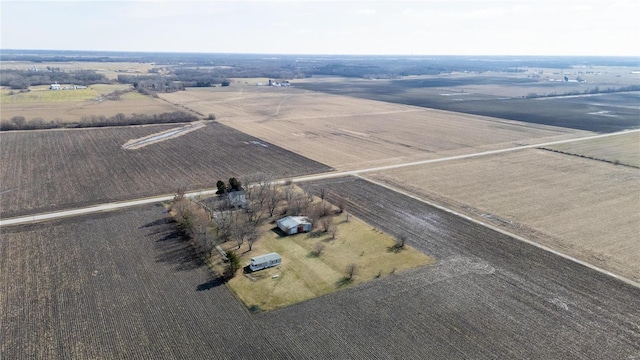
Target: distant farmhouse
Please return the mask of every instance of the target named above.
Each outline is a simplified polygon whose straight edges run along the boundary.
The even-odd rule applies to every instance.
[[[287,87],[291,85],[289,81],[287,80],[285,80],[281,82],[275,81],[271,79],[268,80],[268,85],[266,86],[279,87]],[[257,84],[258,86],[262,86],[264,85],[262,82],[258,82]]]
[[[61,84],[55,83],[53,84],[51,84],[49,89],[52,90],[70,90],[85,89],[88,87],[86,86],[75,85],[63,86],[59,85]]]
[[[298,233],[307,232],[311,231],[312,227],[312,223],[308,218],[301,216],[287,216],[277,221],[277,225],[279,229],[283,231],[287,235],[293,235]]]

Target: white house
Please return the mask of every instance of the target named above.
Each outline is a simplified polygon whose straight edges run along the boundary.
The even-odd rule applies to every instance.
[[[60,90],[61,88],[60,84],[54,83],[56,84],[51,84],[50,86],[50,90]]]
[[[267,268],[280,265],[282,260],[280,255],[274,252],[274,253],[265,254],[260,256],[252,257],[250,262],[249,267],[252,271],[256,271]]]
[[[309,232],[312,228],[312,224],[308,218],[301,216],[287,216],[277,221],[278,228],[282,230],[285,234],[290,235],[305,232]]]
[[[249,203],[247,199],[246,200],[246,195],[245,191],[241,190],[239,191],[233,191],[229,192],[227,196],[228,196],[229,205],[234,208],[238,209],[239,208],[246,208]]]

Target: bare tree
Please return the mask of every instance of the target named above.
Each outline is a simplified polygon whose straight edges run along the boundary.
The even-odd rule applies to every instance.
[[[254,224],[248,224],[249,228],[248,227],[247,235],[248,251],[251,251],[252,249],[253,244],[260,238],[259,227]]]
[[[326,195],[327,195],[327,191],[325,187],[319,187],[317,191],[318,197],[320,197],[320,198],[323,204],[324,203]]]
[[[337,227],[334,225],[329,231],[332,239],[335,239],[337,235]]]
[[[333,217],[331,216],[324,216],[326,217],[322,217],[319,222],[322,229],[325,233],[330,231],[333,227]]]
[[[179,201],[183,199],[186,192],[188,186],[187,186],[186,182],[182,181],[180,181],[176,183],[175,188],[175,192],[174,201]]]
[[[232,214],[232,210],[223,210],[218,212],[214,218],[214,224],[216,227],[216,235],[223,241],[225,241],[231,237],[232,223],[233,223]]]
[[[276,209],[283,199],[283,195],[278,187],[273,184],[271,184],[268,190],[267,195],[267,208],[269,212],[270,217],[273,217],[274,213]]]
[[[343,213],[345,210],[347,202],[345,198],[341,196],[338,196],[336,199],[336,205],[338,208],[339,209],[339,213]]]
[[[357,268],[356,264],[352,263],[351,263],[347,266],[346,270],[346,274],[345,279],[348,280],[352,280],[353,278],[357,273]]]
[[[321,255],[325,247],[325,246],[322,242],[318,242],[316,243],[315,243],[312,251],[312,255],[318,257]]]

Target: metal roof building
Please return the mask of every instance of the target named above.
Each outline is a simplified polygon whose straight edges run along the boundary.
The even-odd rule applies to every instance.
[[[312,228],[312,224],[307,217],[299,216],[287,216],[277,221],[278,228],[282,230],[285,234],[290,235],[305,232],[309,232]]]

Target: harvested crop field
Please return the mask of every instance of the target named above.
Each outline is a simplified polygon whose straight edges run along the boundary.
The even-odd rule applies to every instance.
[[[164,125],[68,130],[26,131],[3,133],[0,145],[0,171],[3,175],[0,193],[0,216],[6,217],[65,209],[106,202],[171,193],[181,186],[191,189],[213,188],[217,180],[236,177],[242,181],[243,176],[264,173],[280,178],[329,171],[328,167],[215,122],[182,136],[155,143],[136,150],[125,150],[121,147],[128,141],[177,127],[174,125]]]
[[[371,179],[379,181],[489,223],[600,267],[635,280],[640,281],[640,220],[640,203],[637,192],[640,175],[639,169],[537,149],[526,150],[470,159],[411,167],[367,175]]]
[[[432,358],[517,359],[546,358],[632,359],[640,350],[640,291],[613,279],[428,206],[362,180],[345,179],[331,182],[332,193],[349,194],[352,212],[377,222],[397,235],[409,228],[412,244],[437,257],[439,263],[382,279],[268,313],[250,315],[224,286],[213,280],[185,243],[160,205],[31,225],[2,228],[0,272],[0,353],[8,358],[222,358],[314,358]],[[414,220],[402,215],[404,211],[415,215]]]
[[[165,99],[202,113],[214,112],[219,121],[241,131],[340,170],[347,170],[441,157],[442,156],[473,152],[562,139],[591,133],[572,130],[448,112],[361,99],[310,92],[289,88],[255,87],[230,87],[224,91],[212,90],[191,90],[184,92],[160,95]]]
[[[632,132],[632,133],[606,138],[594,139],[586,141],[572,142],[554,145],[548,147],[549,149],[572,155],[591,158],[624,165],[640,167],[640,132]]]
[[[531,124],[545,125],[597,132],[611,132],[640,127],[640,118],[638,114],[638,92],[627,93],[624,100],[614,94],[598,94],[602,98],[596,102],[591,96],[585,101],[576,101],[576,97],[523,98],[522,91],[539,91],[537,87],[544,89],[538,95],[562,94],[567,91],[576,91],[580,93],[596,88],[597,84],[584,85],[576,83],[571,90],[562,82],[550,83],[534,82],[527,79],[511,79],[504,76],[496,78],[477,76],[451,78],[435,77],[431,79],[371,80],[336,79],[332,81],[317,81],[312,78],[295,85],[300,88],[326,93],[436,109],[469,114],[521,121]],[[601,85],[602,90],[608,87],[617,88],[630,84],[637,85],[637,77],[629,77],[621,83],[608,86]],[[507,96],[496,96],[493,87],[506,89],[513,88]],[[605,118],[596,114],[603,112],[613,115]],[[617,101],[608,101],[609,96]]]

